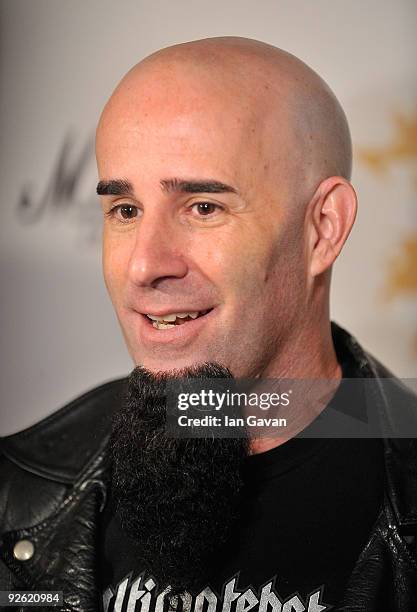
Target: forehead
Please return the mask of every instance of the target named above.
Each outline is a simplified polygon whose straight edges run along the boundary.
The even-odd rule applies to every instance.
[[[149,176],[154,174],[188,176],[195,173],[215,174],[220,171],[238,177],[245,170],[252,155],[250,150],[253,146],[247,133],[253,129],[248,125],[244,127],[234,116],[226,118],[225,113],[219,114],[209,107],[205,109],[183,109],[171,106],[169,110],[152,108],[146,109],[138,107],[132,112],[114,112],[102,129],[97,142],[97,153],[100,172],[106,175],[128,175],[132,177],[143,174]]]
[[[97,156],[100,174],[104,176],[128,176],[134,180],[135,176],[145,175],[159,180],[161,176],[177,175],[182,176],[204,175],[217,176],[220,180],[240,182],[241,188],[252,181],[258,172],[264,172],[266,167],[285,161],[285,150],[288,156],[288,147],[285,141],[289,138],[288,121],[283,104],[281,112],[277,112],[277,104],[244,87],[237,96],[237,84],[209,78],[189,79],[163,75],[159,78],[139,81],[135,86],[126,84],[115,94],[108,104],[101,119],[97,136]]]

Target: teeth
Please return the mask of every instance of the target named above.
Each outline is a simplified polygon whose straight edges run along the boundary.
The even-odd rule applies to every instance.
[[[161,322],[157,321],[153,321],[152,325],[157,329],[166,329],[171,328],[176,326],[173,324],[165,324]]]
[[[160,322],[165,322],[169,323],[171,322],[175,322],[176,318],[185,318],[188,316],[193,319],[197,318],[199,314],[199,310],[194,312],[189,312],[175,313],[167,314],[162,316],[158,316],[150,314],[147,314],[147,317],[153,321]]]
[[[163,316],[159,316],[148,314],[147,315],[148,317],[154,321],[161,321],[174,322],[176,318],[176,314],[168,314]]]
[[[168,323],[171,322],[175,322],[176,318],[176,314],[174,313],[172,314],[167,314],[162,317],[160,317],[156,320],[161,321],[163,321]]]
[[[194,320],[200,315],[206,314],[209,310],[204,310],[202,311],[184,312],[167,314],[162,316],[158,316],[150,314],[145,315],[152,321],[153,327],[157,329],[168,329],[181,324],[186,322],[184,321],[178,321],[176,324],[176,319],[183,319],[190,318]]]

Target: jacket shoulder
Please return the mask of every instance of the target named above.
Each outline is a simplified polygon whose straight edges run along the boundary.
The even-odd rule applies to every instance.
[[[110,434],[112,414],[120,402],[124,393],[126,378],[122,378],[101,385],[78,397],[60,409],[30,427],[12,435],[0,439],[0,452],[7,460],[23,470],[52,481],[68,484],[76,482],[85,468],[102,450],[106,444]]]

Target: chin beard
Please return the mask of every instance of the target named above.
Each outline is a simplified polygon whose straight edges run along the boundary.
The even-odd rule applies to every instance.
[[[166,405],[165,391],[167,382],[175,378],[232,378],[230,371],[214,362],[171,372],[153,373],[142,367],[135,368],[129,377],[126,400],[114,417],[111,440],[112,468],[112,502],[123,529],[134,544],[144,571],[152,575],[160,590],[170,585],[172,595],[187,591],[192,593],[205,586],[210,573],[216,552],[225,541],[238,514],[239,496],[242,486],[241,468],[248,453],[248,440],[221,438],[178,439],[167,436],[165,431]]]

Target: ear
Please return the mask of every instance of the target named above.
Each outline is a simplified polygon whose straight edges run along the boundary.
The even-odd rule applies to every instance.
[[[325,179],[318,187],[309,205],[307,222],[309,257],[309,267],[311,275],[315,277],[329,269],[336,259],[340,252],[350,232],[356,217],[357,207],[357,201],[356,194],[351,184],[342,177],[336,176]]]

